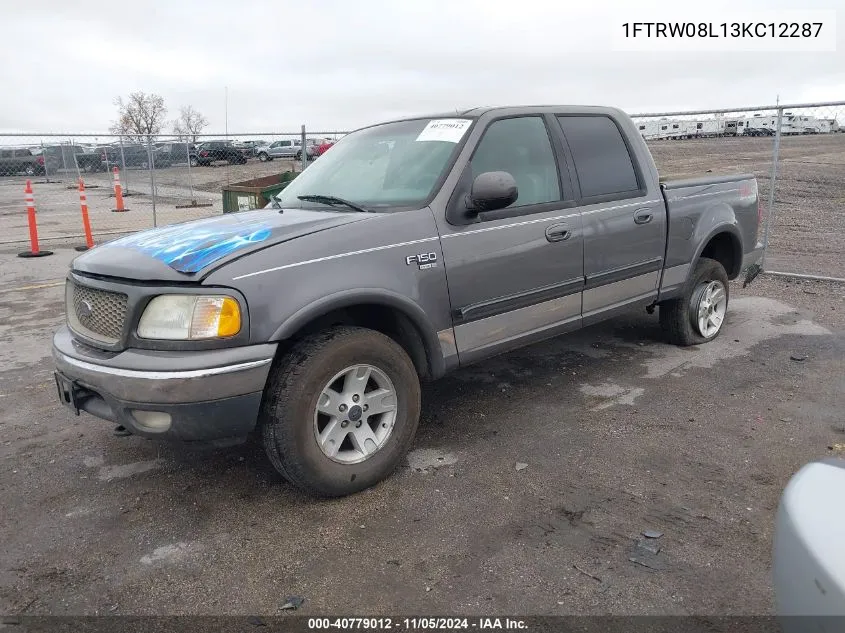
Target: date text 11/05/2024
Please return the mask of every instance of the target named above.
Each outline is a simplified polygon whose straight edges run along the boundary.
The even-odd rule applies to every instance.
[[[348,618],[309,618],[307,625],[309,630],[398,630],[406,631],[439,630],[527,630],[528,626],[525,620],[516,618],[484,617],[469,618],[461,617],[446,618],[442,617],[413,617],[409,618],[373,617],[350,617]]]
[[[643,37],[648,38],[788,38],[818,38],[823,26],[823,22],[768,22],[735,22],[731,23],[693,22],[627,22],[622,24],[625,38]]]

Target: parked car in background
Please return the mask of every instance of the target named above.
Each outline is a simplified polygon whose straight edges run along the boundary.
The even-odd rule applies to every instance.
[[[306,139],[306,155],[308,160],[316,159],[317,153],[317,147],[325,141],[322,139],[312,139]],[[298,146],[297,151],[295,155],[295,160],[301,160],[302,156],[302,152],[301,147]]]
[[[264,140],[247,140],[237,143],[236,146],[245,151],[249,157],[256,157],[258,154],[258,149],[269,144]]]
[[[477,108],[446,117],[418,117],[371,126],[349,134],[275,196],[269,208],[154,229],[104,243],[73,259],[67,280],[67,322],[54,334],[53,347],[59,398],[76,415],[82,410],[150,439],[234,443],[257,431],[272,464],[283,476],[309,493],[326,497],[349,494],[374,485],[395,470],[414,440],[421,411],[420,381],[434,380],[472,363],[637,309],[655,312],[669,342],[683,346],[706,344],[717,338],[726,322],[731,280],[749,270],[748,283],[760,270],[758,183],[752,173],[675,180],[661,178],[650,152],[629,116],[615,108],[567,106]]]
[[[324,142],[317,146],[315,153],[315,157],[322,156],[329,149],[334,145],[334,141],[330,140],[324,140]]]
[[[23,174],[28,176],[45,174],[44,160],[44,156],[36,156],[30,149],[22,148],[5,148],[0,150],[0,176],[16,175]]]
[[[152,158],[149,146],[141,144],[124,144],[123,146],[117,145],[109,145],[101,148],[101,157],[103,164],[103,168],[108,169],[114,166],[118,166],[122,169],[133,168],[147,169],[151,163],[157,168],[170,167],[172,163],[168,154],[158,152],[154,147]]]
[[[188,164],[191,154],[195,154],[196,148],[194,144],[183,142],[164,142],[156,144],[156,166],[159,166],[160,162],[165,162],[170,165],[177,164]]]
[[[741,136],[772,136],[777,132],[773,129],[765,127],[761,127],[757,128],[745,128]]]
[[[272,160],[275,158],[290,158],[295,157],[300,147],[300,141],[293,139],[286,139],[273,142],[274,143],[257,148],[256,155],[260,161],[264,162]]]
[[[83,151],[84,147],[77,145],[63,144],[31,147],[29,148],[33,156],[43,156],[45,169],[47,174],[56,174],[61,170],[68,170],[75,171],[74,155]]]
[[[105,148],[95,148],[85,148],[80,152],[76,154],[74,158],[76,167],[81,171],[92,173],[106,170],[105,157]]]
[[[218,161],[224,161],[230,164],[247,164],[248,158],[240,148],[235,147],[231,141],[221,140],[205,141],[197,145],[195,153],[191,157],[191,166],[209,166]]]

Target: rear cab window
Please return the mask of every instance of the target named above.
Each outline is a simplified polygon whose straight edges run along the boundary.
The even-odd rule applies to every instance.
[[[637,166],[617,124],[610,117],[603,115],[560,115],[557,117],[571,153],[577,178],[580,185],[582,203],[593,203],[645,196],[645,188]]]

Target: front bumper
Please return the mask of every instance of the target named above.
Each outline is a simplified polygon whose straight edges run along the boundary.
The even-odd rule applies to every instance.
[[[255,428],[263,391],[276,349],[275,344],[197,351],[168,352],[144,350],[127,350],[120,352],[104,352],[85,345],[73,338],[67,327],[63,325],[53,337],[53,355],[58,373],[67,380],[58,380],[60,395],[70,407],[122,425],[140,436],[189,441],[204,441],[244,436]],[[62,383],[72,391],[69,403],[62,393]]]

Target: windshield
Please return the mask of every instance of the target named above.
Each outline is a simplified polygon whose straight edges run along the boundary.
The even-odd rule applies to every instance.
[[[434,187],[451,160],[472,121],[468,119],[421,119],[384,124],[364,129],[344,137],[314,162],[276,197],[282,207],[322,206],[312,201],[301,200],[300,196],[329,196],[349,201],[368,209],[383,211],[390,207],[412,207],[422,205],[431,194]]]

